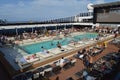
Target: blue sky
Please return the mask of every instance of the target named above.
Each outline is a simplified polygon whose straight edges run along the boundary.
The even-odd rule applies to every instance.
[[[67,17],[75,15],[82,12],[86,12],[87,11],[87,7],[86,7],[88,3],[98,4],[103,3],[109,2],[120,1],[120,0],[0,0],[0,19],[6,19],[8,21],[32,21],[30,20],[35,21],[39,21],[53,19]]]

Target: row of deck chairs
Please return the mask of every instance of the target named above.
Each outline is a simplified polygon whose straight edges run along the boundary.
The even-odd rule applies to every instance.
[[[119,48],[120,48],[120,38],[117,38],[113,40],[109,43],[113,44]]]
[[[102,51],[106,48],[104,47],[99,48],[101,47],[92,47],[97,50],[95,50],[95,51],[90,54],[90,55],[94,57],[95,56],[101,53],[102,53]]]
[[[47,66],[40,67],[32,71],[26,72],[21,74],[14,77],[13,80],[49,80],[49,77],[56,75],[60,73],[61,73],[62,68],[64,70],[65,70],[70,68],[75,65],[76,61],[77,60],[74,60],[66,62],[66,64],[62,67],[59,65],[54,66],[50,65],[45,65]]]
[[[88,70],[87,68],[87,70],[85,69],[74,74],[78,77],[82,79],[80,80],[87,80],[83,78],[80,77],[83,77],[83,71],[87,71],[89,76],[95,77],[96,79],[94,80],[105,80],[105,77],[108,76],[110,77],[110,75],[113,75],[118,66],[119,63],[120,65],[120,52],[114,52],[110,53],[107,55],[103,57],[94,63],[92,67],[92,70]]]
[[[93,57],[101,53],[102,53],[102,51],[106,48],[104,47],[92,47],[91,52],[88,53],[89,55]],[[80,54],[75,54],[74,57],[78,59],[83,59],[84,55],[85,52]]]
[[[107,75],[110,75],[112,72],[113,74],[116,69],[118,64],[120,64],[120,53],[118,52],[111,52],[113,53],[109,53],[109,54],[105,56],[101,59],[96,62],[95,63],[93,66],[93,71],[96,71],[100,73],[97,73],[99,74],[93,73],[93,77],[94,75],[95,74],[96,74],[96,77],[101,78],[98,76],[97,75],[103,75],[101,77],[103,77]],[[102,60],[103,60],[103,61],[102,62]]]
[[[120,44],[120,38],[117,38],[113,40],[112,39],[111,43],[116,44]]]

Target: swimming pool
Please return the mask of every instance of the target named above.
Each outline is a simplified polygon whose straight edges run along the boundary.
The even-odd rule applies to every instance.
[[[29,54],[33,54],[39,52],[43,51],[42,50],[41,47],[43,47],[48,50],[54,48],[58,47],[56,45],[58,41],[59,41],[62,46],[69,44],[71,40],[75,41],[79,41],[85,38],[90,39],[92,38],[96,38],[98,34],[94,33],[86,33],[79,35],[75,36],[71,36],[61,39],[57,40],[53,40],[41,42],[33,44],[20,46],[21,48]]]

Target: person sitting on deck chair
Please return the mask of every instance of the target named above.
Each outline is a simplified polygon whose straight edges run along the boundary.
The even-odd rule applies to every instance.
[[[83,59],[84,55],[81,51],[78,51],[76,57],[82,59]]]

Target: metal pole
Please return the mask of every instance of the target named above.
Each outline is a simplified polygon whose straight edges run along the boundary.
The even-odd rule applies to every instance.
[[[32,32],[33,34],[33,30],[34,30],[32,26]]]
[[[64,27],[64,30],[66,30],[67,23]]]
[[[56,30],[57,32],[57,27],[58,23],[56,26]]]
[[[16,27],[16,35],[18,35],[18,31]]]
[[[44,35],[45,34],[47,30],[45,25]]]
[[[57,31],[57,27],[58,23],[56,26],[56,36],[58,34]]]

